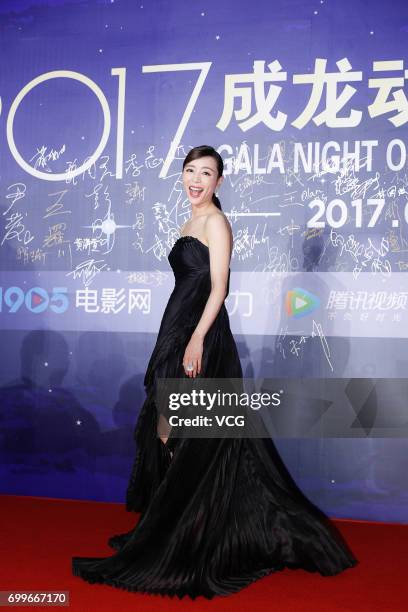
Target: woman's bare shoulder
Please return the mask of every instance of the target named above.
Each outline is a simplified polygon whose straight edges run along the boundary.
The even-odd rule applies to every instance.
[[[230,229],[232,228],[231,227],[227,217],[223,211],[217,211],[210,213],[207,217],[206,222],[206,226],[214,226],[219,227],[223,224],[229,228]],[[220,219],[222,218],[223,220]]]
[[[221,211],[218,212],[210,213],[206,221],[205,232],[207,243],[210,242],[211,235],[215,240],[222,239],[222,237],[226,232],[229,237],[230,249],[232,249],[233,237],[232,229],[230,223],[227,218],[225,214]]]

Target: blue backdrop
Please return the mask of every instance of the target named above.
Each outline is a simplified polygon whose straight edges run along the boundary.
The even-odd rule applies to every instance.
[[[405,378],[407,366],[408,187],[406,157],[408,111],[406,58],[408,4],[395,0],[390,11],[381,1],[277,0],[205,2],[145,0],[4,0],[0,5],[1,38],[0,141],[0,255],[1,377],[0,402],[1,492],[68,498],[123,501],[134,452],[133,429],[144,398],[143,376],[174,281],[167,256],[191,210],[181,182],[182,160],[193,145],[211,144],[225,160],[225,179],[218,196],[234,230],[230,293],[226,303],[246,377]],[[407,522],[407,443],[396,424],[408,425],[405,406],[384,425],[390,414],[384,396],[355,438],[277,439],[276,443],[293,476],[306,494],[331,516]],[[346,413],[351,425],[363,415]]]

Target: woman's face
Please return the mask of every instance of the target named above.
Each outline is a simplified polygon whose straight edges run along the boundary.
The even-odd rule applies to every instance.
[[[222,176],[218,178],[216,160],[211,156],[205,156],[194,160],[185,165],[183,172],[183,184],[189,199],[192,204],[202,204],[211,202],[213,193],[221,184],[223,180]]]

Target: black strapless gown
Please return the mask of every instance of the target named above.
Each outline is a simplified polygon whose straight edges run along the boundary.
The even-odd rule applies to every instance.
[[[186,345],[200,318],[211,289],[209,248],[196,238],[185,235],[176,241],[168,257],[175,276],[175,286],[165,310],[154,349],[145,376],[146,398],[136,424],[135,435],[137,450],[126,497],[126,510],[142,513],[132,531],[110,537],[108,544],[117,551],[110,557],[72,557],[72,573],[91,583],[102,583],[129,590],[173,596],[203,596],[209,599],[234,593],[267,574],[286,568],[300,568],[326,576],[334,575],[358,563],[339,533],[323,513],[304,496],[284,466],[272,440],[265,438],[169,438],[165,445],[157,435],[158,418],[155,403],[155,378],[185,377],[182,361]],[[201,377],[242,378],[242,370],[224,303],[204,340]]]

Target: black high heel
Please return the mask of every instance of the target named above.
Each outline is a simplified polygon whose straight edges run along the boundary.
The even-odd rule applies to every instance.
[[[169,437],[166,442],[162,442],[164,441],[160,438],[159,438],[162,444],[165,448],[169,455],[172,460],[174,453],[176,447],[178,443],[178,439],[176,438]]]
[[[168,439],[167,444],[170,444],[169,449],[173,454],[174,452],[177,447],[179,442],[179,438],[173,437],[170,436]]]

